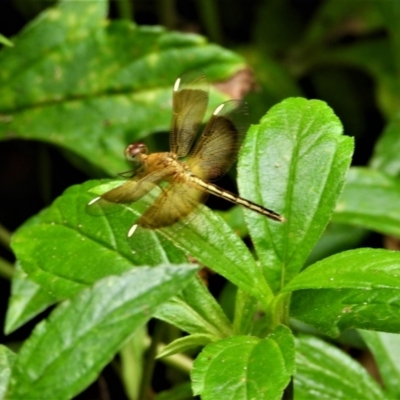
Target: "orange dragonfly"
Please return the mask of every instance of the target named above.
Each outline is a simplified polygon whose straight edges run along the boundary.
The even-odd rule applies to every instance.
[[[239,150],[248,127],[246,102],[238,100],[231,100],[223,103],[217,107],[196,143],[194,142],[206,111],[208,102],[208,81],[202,71],[190,71],[176,80],[173,90],[173,113],[170,134],[170,151],[148,154],[145,144],[137,142],[128,146],[125,151],[126,158],[135,167],[131,177],[121,185],[92,200],[88,205],[113,203],[124,204],[133,203],[143,198],[157,186],[161,187],[161,192],[142,214],[128,232],[128,238],[132,237],[137,227],[156,229],[171,226],[193,213],[198,205],[205,202],[208,194],[212,194],[249,209],[276,221],[284,221],[284,217],[273,211],[221,188],[210,182],[222,178],[236,160]]]

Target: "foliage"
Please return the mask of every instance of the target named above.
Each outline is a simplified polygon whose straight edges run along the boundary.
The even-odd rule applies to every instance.
[[[74,185],[19,227],[10,244],[17,258],[4,331],[9,334],[38,317],[42,319],[17,351],[0,344],[0,395],[10,399],[71,399],[91,384],[117,353],[121,379],[130,400],[148,397],[154,357],[190,375],[191,385],[180,383],[155,398],[187,399],[200,394],[202,399],[281,399],[359,398],[374,399],[398,397],[399,368],[394,357],[399,348],[400,252],[359,246],[368,230],[399,238],[400,196],[398,149],[400,145],[398,116],[400,71],[400,36],[397,20],[400,4],[378,1],[345,3],[325,0],[308,24],[294,16],[290,23],[282,16],[295,14],[289,1],[272,0],[261,4],[253,34],[254,43],[241,50],[245,58],[196,34],[179,33],[160,27],[137,26],[127,19],[107,20],[108,6],[105,0],[82,2],[64,0],[39,14],[11,42],[1,35],[0,68],[0,139],[39,141],[59,147],[68,161],[92,177],[107,174],[113,176],[127,168],[121,156],[127,143],[144,140],[158,150],[166,137],[152,134],[168,130],[171,112],[171,89],[175,78],[187,70],[202,69],[213,83],[228,79],[252,63],[262,90],[249,96],[250,107],[259,119],[248,131],[237,165],[239,193],[244,197],[281,213],[287,221],[278,223],[246,209],[242,221],[233,210],[224,215],[201,205],[201,213],[179,230],[172,228],[139,236],[132,248],[125,235],[141,212],[139,203],[122,208],[117,212],[93,218],[84,208],[105,181],[91,180]],[[335,106],[341,111],[343,123],[357,139],[366,125],[357,102],[362,96],[348,69],[358,69],[375,81],[377,106],[388,122],[376,145],[368,166],[350,167],[354,149],[354,139],[345,134]],[[327,340],[344,340],[347,331],[354,330],[362,344],[371,350],[383,378],[383,389],[364,368]],[[197,274],[201,264],[227,279],[219,302]],[[305,77],[313,81],[314,87],[333,101],[330,107],[325,101],[304,99],[299,81]],[[215,40],[225,39],[212,18],[205,25]],[[229,96],[213,88],[210,102],[211,108]],[[153,317],[157,319],[149,344],[144,325]],[[350,43],[330,42],[350,33],[358,39]],[[236,231],[249,234],[254,248],[249,249]],[[337,75],[323,70],[327,65],[344,69]],[[203,10],[203,18],[216,11],[210,3]],[[343,82],[348,85],[348,96],[336,91]],[[46,319],[40,314],[50,306],[56,307]]]

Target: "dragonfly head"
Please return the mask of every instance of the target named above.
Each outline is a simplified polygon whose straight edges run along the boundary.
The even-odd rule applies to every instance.
[[[127,160],[128,161],[134,164],[140,164],[142,160],[142,156],[146,154],[147,154],[147,148],[145,144],[141,142],[136,142],[134,143],[129,145],[125,150],[125,156]]]

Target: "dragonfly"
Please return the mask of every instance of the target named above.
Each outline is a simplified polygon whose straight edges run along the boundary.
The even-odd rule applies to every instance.
[[[275,221],[284,222],[284,217],[272,210],[243,198],[212,183],[225,175],[236,160],[247,129],[249,127],[247,105],[241,100],[229,100],[219,105],[213,113],[201,134],[198,133],[208,106],[209,93],[208,80],[203,72],[195,70],[184,74],[176,80],[173,89],[173,112],[169,138],[170,144],[170,152],[149,153],[146,146],[142,141],[128,145],[125,151],[126,159],[133,165],[133,171],[127,180],[122,184],[93,199],[89,204],[90,207],[96,203],[107,204],[113,203],[122,204],[129,204],[137,202],[158,186],[161,191],[128,231],[128,238],[132,237],[138,227],[154,230],[174,225],[193,214],[200,204],[205,202],[209,193],[251,210]]]

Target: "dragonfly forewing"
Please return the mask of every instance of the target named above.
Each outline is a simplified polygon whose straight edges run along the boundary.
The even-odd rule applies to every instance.
[[[189,152],[202,122],[207,108],[209,87],[207,78],[202,71],[197,70],[190,71],[182,75],[175,83],[173,91],[173,113],[170,132],[170,150],[179,157],[185,157]]]

